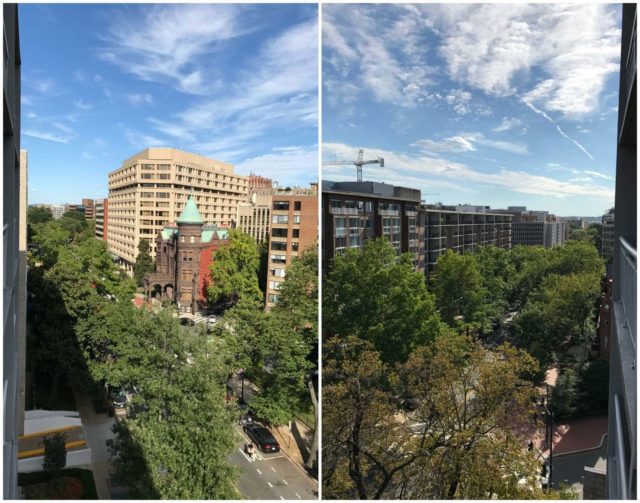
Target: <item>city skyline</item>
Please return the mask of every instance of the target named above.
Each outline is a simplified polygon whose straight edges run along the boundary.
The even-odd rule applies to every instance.
[[[238,174],[256,173],[277,180],[282,185],[307,185],[317,179],[317,5],[22,5],[20,22],[24,68],[22,90],[22,147],[29,151],[30,163],[29,200],[31,204],[78,202],[84,197],[95,198],[107,197],[107,174],[119,168],[123,160],[148,147],[173,147],[232,164]]]
[[[421,189],[428,203],[489,205],[493,208],[521,205],[562,215],[600,215],[613,205],[620,45],[620,5],[442,5],[333,5],[323,7],[323,161],[355,160],[360,147],[366,160],[384,156],[386,166],[365,165],[362,178]],[[323,180],[355,180],[355,166],[323,166]]]

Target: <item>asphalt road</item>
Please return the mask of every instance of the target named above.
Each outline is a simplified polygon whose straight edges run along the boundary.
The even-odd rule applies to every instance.
[[[246,499],[265,500],[308,500],[317,499],[317,484],[304,470],[288,458],[283,452],[266,454],[259,451],[251,460],[244,452],[244,444],[248,443],[249,439],[242,431],[241,426],[236,426],[237,430],[243,439],[238,444],[237,450],[230,455],[229,460],[233,465],[240,467],[243,472],[238,481],[237,488]]]

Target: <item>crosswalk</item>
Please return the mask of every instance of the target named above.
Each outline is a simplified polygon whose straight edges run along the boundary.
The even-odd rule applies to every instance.
[[[207,322],[207,318],[204,316],[200,314],[197,314],[192,317],[193,321],[197,324],[201,323],[205,323]]]

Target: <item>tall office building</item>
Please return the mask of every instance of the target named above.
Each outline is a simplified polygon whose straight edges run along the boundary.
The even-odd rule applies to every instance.
[[[248,190],[248,177],[235,174],[231,164],[171,148],[148,148],[124,161],[121,168],[109,173],[109,216],[107,230],[107,239],[110,251],[127,270],[131,271],[138,253],[137,247],[141,238],[149,241],[151,257],[155,257],[156,236],[168,224],[176,222],[193,189],[194,196],[205,224],[215,224],[220,227],[229,227],[236,216],[238,204],[247,200]]]
[[[272,195],[271,204],[271,213],[269,237],[269,258],[268,263],[266,308],[269,309],[277,303],[279,286],[284,280],[287,268],[295,257],[308,247],[316,245],[318,237],[318,209],[317,186],[313,186],[309,189],[299,189],[295,191],[277,191]]]
[[[84,208],[85,218],[88,219],[94,219],[95,217],[94,205],[95,203],[93,199],[83,198],[82,201],[82,205]]]
[[[272,195],[271,193],[253,193],[250,197],[250,202],[239,203],[238,205],[235,223],[236,228],[240,229],[244,233],[250,235],[255,238],[258,243],[268,241],[270,225],[270,218]]]
[[[613,249],[613,300],[612,333],[610,351],[607,474],[607,498],[612,499],[637,499],[637,370],[637,203],[637,68],[636,64],[637,46],[637,6],[634,2],[622,5],[621,62],[619,88],[615,205],[615,225]]]
[[[16,499],[20,496],[17,483],[18,437],[23,430],[24,390],[24,361],[26,312],[26,215],[21,215],[21,211],[26,212],[26,154],[20,153],[20,129],[21,63],[19,39],[18,8],[16,4],[3,4],[4,65],[3,70],[3,133],[3,182],[4,186],[3,203],[3,360],[3,492],[4,499]]]
[[[611,263],[613,259],[614,240],[615,228],[615,208],[611,208],[606,214],[602,216],[601,255],[607,264]]]
[[[414,257],[414,268],[418,271],[424,271],[424,223],[420,212],[421,196],[420,190],[394,186],[382,183],[366,181],[360,182],[339,182],[323,181],[322,188],[323,237],[322,254],[323,269],[326,271],[331,259],[351,248],[362,248],[365,240],[376,237],[385,237],[391,242],[397,253],[411,253]]]
[[[496,246],[507,250],[511,248],[511,215],[506,213],[494,212],[487,207],[471,206],[466,205],[461,206],[424,205],[421,210],[425,215],[424,221],[425,231],[425,258],[427,278],[434,269],[437,259],[449,249],[462,253],[477,251],[480,246]]]
[[[541,246],[548,248],[558,245],[563,245],[566,239],[568,224],[554,215],[549,215],[548,211],[527,211],[525,207],[515,207],[511,206],[504,210],[500,210],[513,215],[512,222],[512,236],[511,238],[512,246],[520,245]]]
[[[107,241],[108,234],[107,230],[108,226],[108,198],[95,200],[94,213],[95,211],[95,236],[102,240]]]

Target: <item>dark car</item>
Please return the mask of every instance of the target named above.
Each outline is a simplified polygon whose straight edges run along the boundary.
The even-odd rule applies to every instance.
[[[258,424],[248,424],[243,427],[244,431],[249,437],[260,449],[263,453],[280,452],[280,446],[268,429]]]
[[[128,398],[125,390],[123,386],[116,386],[114,387],[110,387],[109,395],[111,403],[114,408],[122,408],[126,407],[128,402]]]
[[[184,317],[179,319],[182,326],[194,326],[195,324],[194,320],[190,318]]]

